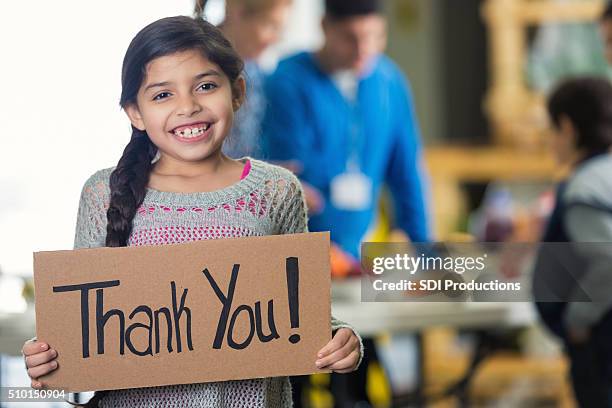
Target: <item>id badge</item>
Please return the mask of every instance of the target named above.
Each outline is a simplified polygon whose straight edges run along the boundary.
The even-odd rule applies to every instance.
[[[358,211],[367,209],[371,205],[372,187],[372,181],[361,172],[346,172],[335,177],[331,182],[331,201],[336,208],[344,210]]]

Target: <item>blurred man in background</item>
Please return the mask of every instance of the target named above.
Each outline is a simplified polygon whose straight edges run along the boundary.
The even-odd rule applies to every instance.
[[[306,184],[319,192],[315,195],[307,194],[310,216],[309,227],[311,231],[331,231],[331,238],[336,247],[355,259],[359,258],[360,244],[373,224],[383,183],[388,184],[394,200],[394,224],[414,242],[426,242],[430,239],[421,166],[421,143],[412,100],[406,79],[395,63],[382,54],[386,46],[386,21],[382,13],[382,0],[326,0],[323,22],[324,46],[314,53],[304,52],[281,61],[276,71],[265,83],[268,105],[263,126],[264,158],[288,164]],[[339,399],[347,407],[366,402],[365,379],[368,359],[373,357],[374,349],[372,341],[366,341],[366,358],[359,371],[349,376],[351,395],[342,395]]]
[[[360,244],[372,223],[382,186],[386,182],[391,189],[395,205],[395,223],[412,241],[423,242],[429,239],[428,219],[425,205],[421,159],[421,143],[413,105],[407,82],[399,68],[382,53],[386,45],[386,22],[382,12],[380,0],[327,0],[323,26],[325,41],[323,47],[315,53],[301,53],[281,61],[276,72],[265,82],[268,105],[263,126],[264,158],[291,163],[299,177],[317,189],[324,200],[319,209],[311,209],[309,228],[313,231],[331,230],[332,240],[351,255],[358,257]]]

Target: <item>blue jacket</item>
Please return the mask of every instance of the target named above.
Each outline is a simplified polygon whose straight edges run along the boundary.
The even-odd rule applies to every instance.
[[[392,193],[395,205],[395,223],[415,242],[429,241],[429,231],[424,196],[420,138],[412,101],[407,82],[397,66],[388,57],[380,56],[369,74],[358,82],[357,104],[348,103],[330,77],[320,69],[313,54],[301,53],[281,61],[275,73],[266,80],[265,89],[268,104],[263,125],[263,139],[264,159],[281,161],[296,160],[303,166],[298,176],[321,192],[326,202],[322,213],[310,216],[309,227],[311,231],[331,230],[331,239],[353,255],[358,256],[360,243],[372,223],[382,186],[386,181]],[[354,150],[357,154],[361,171],[372,180],[372,203],[366,210],[350,211],[335,208],[330,199],[330,184],[333,178],[346,170],[347,160]],[[359,131],[351,134],[350,128],[356,125]]]

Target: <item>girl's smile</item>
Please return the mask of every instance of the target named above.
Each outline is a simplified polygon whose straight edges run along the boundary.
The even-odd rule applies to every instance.
[[[183,143],[193,143],[198,142],[207,138],[212,134],[212,130],[213,124],[209,122],[197,122],[179,126],[173,129],[170,133],[175,136],[177,140]]]

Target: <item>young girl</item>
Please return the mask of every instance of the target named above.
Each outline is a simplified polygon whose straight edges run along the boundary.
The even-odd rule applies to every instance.
[[[121,103],[132,124],[132,137],[116,167],[99,171],[89,178],[82,191],[76,229],[75,248],[170,244],[196,240],[305,232],[307,228],[304,202],[299,182],[289,171],[252,159],[230,160],[220,150],[232,125],[234,113],[244,100],[245,82],[242,76],[243,62],[218,29],[202,20],[185,17],[173,17],[156,21],[142,30],[132,41],[123,62]],[[97,392],[87,406],[120,407],[201,407],[291,407],[291,389],[286,377]],[[333,339],[315,356],[317,366],[339,372],[350,372],[356,368],[362,355],[360,338],[346,325],[332,318]],[[45,387],[38,378],[57,368],[57,352],[48,344],[38,341],[29,341],[22,347],[33,388]]]

